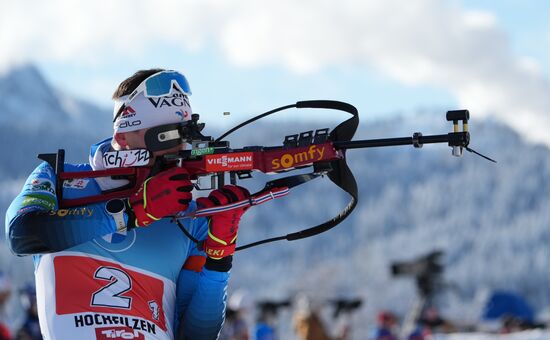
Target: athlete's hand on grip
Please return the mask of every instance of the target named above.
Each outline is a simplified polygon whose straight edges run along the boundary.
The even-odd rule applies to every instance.
[[[239,224],[241,217],[250,206],[234,209],[224,212],[216,213],[210,217],[208,236],[203,245],[204,250],[209,258],[216,259],[220,259],[233,254],[235,250],[237,236]],[[247,189],[239,186],[230,185],[226,185],[220,189],[212,191],[207,198],[202,197],[197,199],[197,204],[203,208],[208,208],[230,204],[250,198],[250,194]]]
[[[173,167],[145,180],[136,194],[129,198],[129,202],[135,214],[137,226],[146,226],[153,222],[166,216],[174,215],[179,212],[187,210],[189,204],[192,198],[192,194],[193,186],[189,179],[189,175],[185,169],[178,167]]]

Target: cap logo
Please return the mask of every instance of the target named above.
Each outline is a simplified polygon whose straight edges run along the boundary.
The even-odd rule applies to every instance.
[[[184,120],[188,120],[189,114],[189,112],[187,110],[183,111],[181,110],[179,110],[174,113],[178,116],[179,116],[182,121]]]
[[[155,108],[161,108],[165,106],[171,107],[176,106],[174,107],[190,106],[187,96],[179,92],[175,92],[170,96],[161,97],[155,98],[147,98]]]
[[[135,111],[132,107],[128,106],[126,107],[125,107],[121,114],[121,117],[126,118],[133,117],[131,116],[135,115]]]

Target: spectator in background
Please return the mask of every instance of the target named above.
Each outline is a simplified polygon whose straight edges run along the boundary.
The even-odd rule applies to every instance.
[[[298,339],[303,340],[328,340],[331,338],[328,331],[327,331],[320,315],[320,306],[316,306],[306,295],[299,295],[296,300],[296,309],[293,318],[293,325]]]
[[[39,322],[38,315],[36,295],[36,291],[33,284],[26,284],[20,291],[20,296],[21,304],[26,312],[26,318],[23,324],[16,334],[16,340],[38,340],[42,339]]]
[[[265,321],[259,320],[257,324],[256,323],[255,336],[255,340],[275,340],[276,338],[276,333],[274,327]]]
[[[289,300],[276,301],[272,300],[265,300],[257,303],[256,305],[259,310],[259,312],[255,329],[255,336],[256,340],[273,340],[277,339],[276,331],[277,327],[278,315],[279,310],[283,308],[287,308],[291,307],[291,301]]]
[[[226,319],[220,335],[220,340],[250,340],[249,326],[250,324],[248,320],[253,304],[252,298],[250,294],[244,290],[237,290],[229,297],[227,306]]]
[[[5,273],[0,271],[0,311],[1,315],[5,315],[5,307],[10,297],[11,293],[11,283],[9,279]],[[11,333],[5,322],[2,317],[0,321],[0,340],[11,340]]]
[[[304,340],[329,340],[330,338],[326,330],[320,317],[317,312],[310,311],[305,313],[298,313],[295,315],[293,320],[295,329],[299,339]]]
[[[258,319],[255,328],[255,340],[275,340],[276,338],[274,325],[277,311],[272,305],[260,305],[260,309]]]
[[[450,322],[446,320],[440,315],[439,311],[435,307],[431,306],[431,307],[425,309],[422,313],[422,315],[418,321],[418,326],[416,330],[409,336],[409,340],[421,340],[425,339],[429,337],[435,333],[450,333],[456,331],[456,327]]]
[[[353,339],[352,329],[353,320],[353,314],[356,313],[363,304],[363,299],[358,297],[350,298],[341,297],[329,301],[333,308],[333,320],[335,332],[335,339],[342,340]]]
[[[397,325],[397,317],[392,312],[388,311],[380,311],[377,316],[377,324],[378,326],[375,337],[376,340],[395,340],[398,338],[395,334],[395,329]]]
[[[530,326],[527,322],[516,316],[510,315],[506,315],[501,318],[502,322],[502,325],[499,331],[499,333],[503,334],[507,334],[511,333],[518,332],[531,328],[535,328]]]
[[[248,328],[246,322],[243,318],[239,310],[235,310],[229,306],[226,309],[226,313],[225,320],[220,336],[220,340],[249,340],[249,335]]]

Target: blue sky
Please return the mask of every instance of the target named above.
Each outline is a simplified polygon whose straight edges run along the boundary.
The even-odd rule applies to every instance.
[[[0,70],[6,70],[15,63],[32,62],[38,65],[49,80],[61,89],[109,108],[110,96],[117,83],[140,68],[163,67],[181,70],[188,76],[193,92],[191,100],[194,111],[221,125],[227,125],[272,108],[306,99],[331,99],[347,101],[358,107],[364,119],[378,119],[397,114],[408,114],[425,109],[442,109],[468,108],[476,117],[492,117],[509,123],[534,141],[550,142],[545,126],[549,122],[550,24],[546,17],[550,10],[549,1],[490,0],[340,1],[282,0],[277,2],[198,0],[130,1],[94,2],[54,0],[46,2],[0,0]],[[222,116],[222,111],[232,111],[231,117]]]
[[[550,13],[550,2],[542,0],[529,0],[525,1],[517,0],[501,0],[497,1],[489,0],[467,0],[462,2],[466,8],[471,8],[483,10],[493,13],[509,37],[512,49],[518,55],[527,55],[532,57],[542,64],[546,74],[550,75],[550,23],[548,20],[548,13]]]

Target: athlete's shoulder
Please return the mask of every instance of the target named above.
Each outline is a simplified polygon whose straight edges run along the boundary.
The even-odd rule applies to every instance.
[[[13,214],[20,214],[29,211],[41,210],[44,211],[55,210],[57,207],[56,192],[55,188],[57,183],[55,173],[52,167],[47,162],[43,162],[36,167],[31,173],[25,182],[22,191],[14,200],[8,211],[8,215]]]

